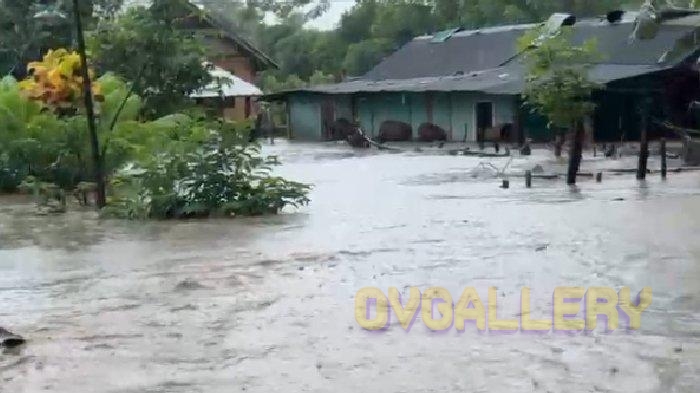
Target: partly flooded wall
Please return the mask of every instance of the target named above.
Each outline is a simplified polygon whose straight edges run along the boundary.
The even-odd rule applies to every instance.
[[[321,126],[321,119],[320,114],[321,100],[317,96],[305,94],[297,94],[290,96],[288,101],[289,121],[291,138],[301,140],[321,140],[322,135]]]
[[[321,105],[325,99],[333,102],[335,119],[341,118],[354,119],[369,136],[377,136],[382,122],[389,120],[396,120],[410,124],[413,129],[413,137],[417,139],[420,123],[431,122],[446,130],[450,141],[476,141],[476,105],[480,102],[493,102],[493,123],[514,123],[517,109],[517,99],[513,96],[499,96],[468,92],[417,92],[393,93],[358,93],[352,97],[347,95],[339,96],[315,95],[300,93],[291,95],[288,100],[290,107],[290,122],[293,138],[303,140],[323,140]]]

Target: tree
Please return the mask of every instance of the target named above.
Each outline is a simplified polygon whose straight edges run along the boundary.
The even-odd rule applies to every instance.
[[[391,4],[391,3],[379,9],[373,22],[371,29],[373,37],[387,39],[396,47],[400,46],[413,39],[415,36],[429,33],[435,30],[436,23],[432,13],[432,8],[423,4],[411,3],[405,3]]]
[[[40,62],[33,62],[28,64],[27,68],[31,75],[19,84],[20,89],[31,99],[38,101],[58,114],[64,109],[71,109],[82,105],[83,91],[81,71],[82,63],[79,54],[75,52],[70,52],[64,49],[50,50]],[[92,93],[99,102],[103,99],[100,92],[100,84],[93,83]],[[91,69],[92,77],[94,79],[94,73]]]
[[[356,43],[371,37],[371,28],[373,23],[376,18],[377,12],[381,5],[376,0],[367,0],[363,1],[358,1],[354,7],[342,15],[338,26],[337,31],[341,39],[348,43]]]
[[[344,69],[351,75],[361,75],[365,73],[382,60],[391,50],[392,46],[390,41],[386,39],[371,39],[352,44],[348,48],[347,54],[343,64]]]
[[[0,71],[1,75],[13,74],[20,77],[24,75],[23,65],[32,60],[37,60],[40,54],[41,43],[50,36],[47,31],[42,31],[40,21],[33,16],[41,9],[38,1],[16,0],[1,0],[0,5]]]
[[[95,12],[104,17],[114,17],[118,11],[122,9],[124,0],[92,0],[92,5]]]
[[[317,70],[310,76],[309,81],[309,85],[312,86],[327,84],[333,83],[335,79],[334,75],[324,74],[321,70]]]
[[[102,70],[109,70],[135,84],[135,93],[144,98],[143,114],[148,118],[154,118],[174,112],[185,104],[189,93],[200,88],[210,81],[210,77],[204,65],[204,50],[199,40],[178,29],[176,23],[182,15],[178,6],[181,0],[155,0],[149,9],[142,8],[132,9],[125,15],[115,21],[104,24],[92,39],[91,47],[96,59],[97,66]]]
[[[72,46],[74,30],[71,22],[71,18],[73,6],[71,1],[61,0],[0,0],[0,75],[12,74],[16,77],[23,78],[26,71],[23,66],[31,61],[39,60],[44,52],[48,49]],[[93,18],[93,14],[104,16],[113,16],[122,6],[124,0],[81,0],[80,5],[82,19],[87,28],[92,28],[97,19]]]
[[[274,47],[277,60],[283,70],[288,73],[297,75],[304,79],[308,78],[314,71],[315,67],[311,49],[315,46],[318,38],[317,32],[302,29],[290,36],[280,39]]]
[[[579,46],[572,44],[570,27],[562,27],[560,31],[552,36],[545,35],[544,29],[536,29],[525,34],[520,40],[519,44],[524,50],[524,61],[526,65],[526,86],[523,96],[524,102],[549,119],[550,128],[568,129],[574,135],[570,151],[567,184],[575,184],[577,173],[580,165],[584,135],[583,120],[595,110],[595,105],[590,99],[592,92],[597,86],[588,79],[588,67],[598,59],[595,40],[590,40]]]

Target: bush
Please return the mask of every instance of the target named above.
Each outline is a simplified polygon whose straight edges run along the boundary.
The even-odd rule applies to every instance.
[[[97,130],[106,173],[111,182],[105,215],[124,218],[177,218],[219,215],[254,215],[276,213],[286,206],[299,206],[307,203],[308,186],[272,176],[268,163],[261,157],[259,145],[250,142],[251,125],[208,120],[195,112],[190,116],[183,113],[165,116],[150,122],[138,121],[142,100],[134,94],[125,99],[130,90],[121,79],[108,74],[99,79],[103,97],[97,109]],[[15,192],[24,181],[30,178],[68,190],[92,180],[91,155],[85,116],[76,111],[71,115],[59,114],[21,94],[17,83],[10,77],[0,81],[0,124],[4,125],[0,133],[0,192]]]
[[[307,194],[310,186],[272,176],[269,164],[260,155],[259,145],[249,142],[250,125],[243,126],[232,123],[220,123],[197,120],[181,115],[157,120],[151,132],[157,135],[159,148],[119,173],[112,183],[113,198],[108,201],[108,207],[103,211],[107,216],[134,219],[155,218],[159,219],[219,216],[275,214],[288,205],[296,207],[308,203]]]
[[[87,156],[81,151],[84,144],[84,137],[76,132],[67,122],[59,118],[49,111],[44,110],[38,103],[30,101],[21,94],[17,83],[10,77],[6,77],[0,83],[0,124],[4,125],[0,137],[0,189],[5,192],[15,191],[17,187],[26,176],[32,175],[48,182],[54,182],[63,187],[69,188],[76,183],[83,174],[83,160]]]

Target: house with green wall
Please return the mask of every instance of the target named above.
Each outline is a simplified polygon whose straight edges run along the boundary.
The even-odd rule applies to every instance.
[[[330,139],[333,122],[342,118],[359,125],[368,136],[376,136],[383,122],[391,120],[410,124],[415,139],[420,124],[430,123],[445,129],[449,141],[476,142],[480,130],[506,124],[513,126],[513,142],[527,138],[537,141],[549,140],[554,134],[546,119],[524,108],[520,97],[525,85],[525,72],[517,47],[518,38],[539,24],[522,24],[470,30],[455,29],[426,36],[417,37],[386,58],[361,78],[334,84],[316,86],[271,94],[266,99],[286,101],[289,121],[290,137],[299,140],[321,141]],[[574,45],[594,38],[601,56],[599,62],[590,66],[589,78],[600,85],[600,89],[594,96],[598,104],[595,115],[586,123],[591,136],[599,141],[632,140],[639,132],[639,103],[645,99],[652,99],[655,116],[683,120],[683,111],[700,93],[696,63],[700,46],[700,16],[695,10],[675,14],[659,22],[654,36],[636,39],[637,12],[616,12],[602,17],[577,20],[574,15],[556,14],[546,23],[572,26]]]

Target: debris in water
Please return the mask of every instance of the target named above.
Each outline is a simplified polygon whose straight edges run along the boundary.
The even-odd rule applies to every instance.
[[[680,353],[682,352],[682,348],[680,347],[676,347],[675,349],[674,347],[674,352],[676,353]]]
[[[23,344],[27,341],[20,336],[13,333],[1,327],[0,328],[0,347],[13,348]]]
[[[187,290],[194,290],[205,289],[207,288],[198,282],[192,279],[186,279],[177,284],[176,288],[174,289],[178,291]]]
[[[548,245],[546,244],[538,246],[537,246],[535,250],[535,251],[539,252],[541,251],[545,251],[548,247]]]

